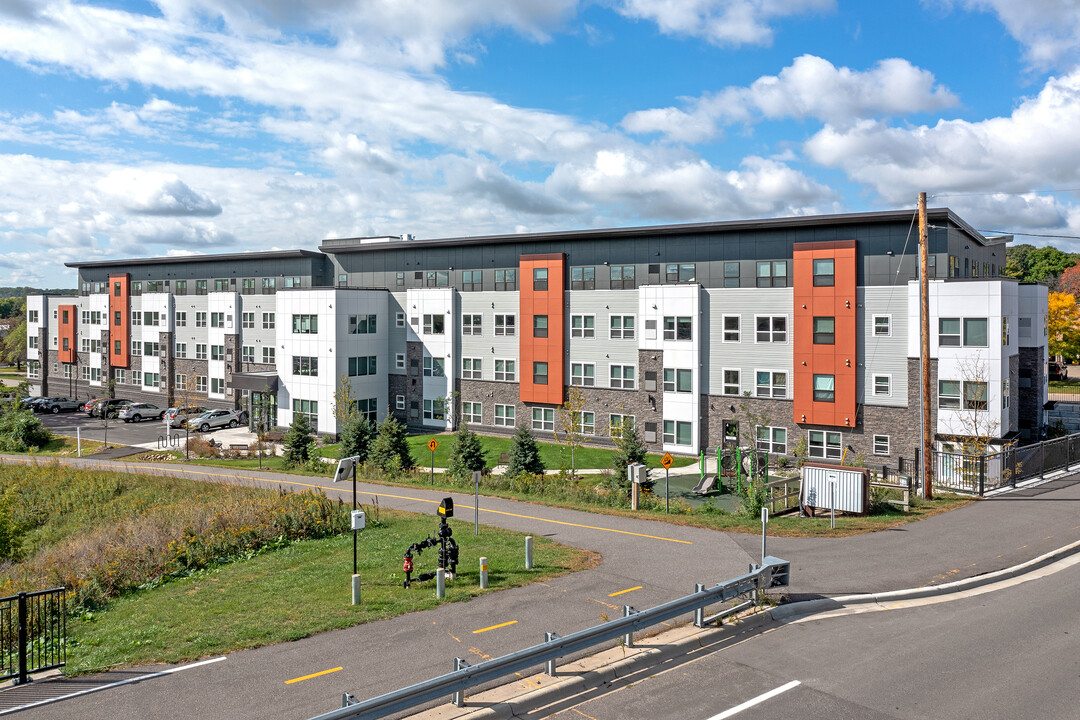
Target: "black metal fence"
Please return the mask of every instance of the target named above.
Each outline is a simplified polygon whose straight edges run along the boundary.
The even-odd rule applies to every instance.
[[[1080,433],[1020,447],[1008,447],[998,452],[985,454],[934,451],[934,487],[982,496],[986,493],[1006,486],[1015,487],[1017,483],[1080,463]]]
[[[65,666],[66,660],[66,590],[62,587],[34,592],[21,592],[14,596],[0,598],[0,681],[16,677],[19,684],[27,683],[29,674]]]

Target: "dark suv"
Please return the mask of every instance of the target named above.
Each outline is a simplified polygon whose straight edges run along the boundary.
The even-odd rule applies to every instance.
[[[1048,361],[1048,379],[1051,381],[1063,381],[1068,379],[1068,369],[1064,364],[1056,361]]]
[[[121,407],[133,403],[128,399],[113,398],[99,401],[93,405],[88,414],[91,417],[98,417],[103,416],[109,418],[116,418]]]

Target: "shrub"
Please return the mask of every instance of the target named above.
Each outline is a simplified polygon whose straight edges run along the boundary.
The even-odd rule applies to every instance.
[[[479,437],[468,428],[467,424],[463,423],[455,435],[455,447],[447,468],[448,475],[456,479],[471,480],[472,473],[476,471],[485,472],[487,468],[482,444]]]
[[[315,432],[306,413],[294,413],[294,419],[283,440],[284,450],[283,461],[285,465],[293,467],[303,466],[309,463],[312,457],[317,455]]]
[[[414,463],[406,437],[405,426],[388,412],[383,421],[379,426],[377,435],[370,445],[368,452],[368,464],[392,476],[402,471],[412,469]]]
[[[543,475],[546,469],[540,456],[539,449],[530,429],[524,425],[518,425],[510,447],[508,464],[506,475],[512,477],[525,474]]]
[[[642,464],[646,463],[646,449],[641,441],[636,426],[628,417],[623,424],[620,435],[616,440],[616,449],[612,461],[613,474],[612,479],[613,484],[628,493],[630,489],[627,474],[627,465],[635,463]]]
[[[34,415],[30,409],[17,402],[12,404],[0,416],[0,452],[16,452],[20,453],[43,447],[52,439],[52,435]]]
[[[366,461],[370,446],[376,435],[378,428],[365,416],[355,412],[347,418],[341,428],[339,458],[358,456],[361,463]]]

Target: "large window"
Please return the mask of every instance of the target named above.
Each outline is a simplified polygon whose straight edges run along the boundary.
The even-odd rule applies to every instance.
[[[622,316],[620,315],[613,315],[609,317],[610,323],[610,339],[620,339],[629,340],[635,338],[635,316],[631,315]]]
[[[532,429],[542,431],[554,431],[554,410],[551,408],[532,408]]]
[[[944,318],[939,318],[939,345],[943,347],[950,346],[960,347],[961,343],[961,336],[960,332],[961,326],[961,322],[960,318]]]
[[[377,317],[374,313],[364,315],[350,315],[348,321],[348,334],[375,334],[377,331]]]
[[[224,378],[210,378],[210,384],[211,382],[210,392],[214,394],[225,394],[225,382]]]
[[[830,287],[835,285],[835,260],[830,258],[824,259],[813,259],[813,286],[819,286]]]
[[[513,291],[518,289],[517,282],[517,269],[498,269],[494,271],[495,275],[495,291]]]
[[[462,334],[477,336],[482,335],[482,314],[464,314],[461,316],[462,322]]]
[[[210,359],[217,361],[225,361],[225,345],[211,345],[210,347],[211,355]]]
[[[965,381],[963,385],[964,395],[964,408],[968,410],[987,410],[988,404],[988,386],[987,382],[975,381]]]
[[[667,283],[689,283],[696,282],[696,264],[667,264],[665,267],[665,279]]]
[[[482,424],[482,404],[477,402],[462,402],[462,418],[465,423],[478,424]]]
[[[253,278],[244,278],[242,281],[242,285],[241,294],[246,295],[251,295],[255,294],[256,286],[256,280]]]
[[[210,327],[215,328],[225,328],[225,313],[221,312],[210,312]],[[156,324],[156,318],[154,318],[155,322],[151,323],[150,313],[144,313],[144,324],[149,325]],[[156,316],[156,312],[152,314]]]
[[[276,363],[276,348],[263,346],[262,351],[262,360],[263,364],[268,364],[272,365]]]
[[[663,388],[664,392],[688,393],[692,392],[692,370],[688,369],[679,369],[665,368],[663,371]]]
[[[276,291],[276,278],[262,278],[261,283],[261,291],[263,295],[274,294]]]
[[[571,290],[591,290],[595,289],[595,268],[591,266],[586,267],[575,267],[571,268]]]
[[[533,337],[538,338],[548,338],[548,315],[533,315]]]
[[[635,266],[631,265],[621,266],[614,265],[610,267],[610,289],[636,289]]]
[[[759,370],[755,372],[756,378],[756,397],[762,397],[783,398],[787,398],[786,372],[781,372],[765,370]]]
[[[548,290],[548,269],[543,267],[533,268],[533,291],[544,291]]]
[[[613,388],[630,389],[634,389],[636,384],[635,380],[636,374],[636,370],[635,366],[629,365],[611,365],[609,369],[609,387]]]
[[[350,357],[348,361],[348,376],[360,376],[373,375],[377,374],[377,356],[368,356]]]
[[[425,399],[423,402],[423,407],[424,419],[435,420],[445,420],[445,412],[444,401],[440,398],[436,399]]]
[[[275,329],[276,325],[276,313],[263,312],[262,315],[262,329]]]
[[[692,444],[692,423],[681,421],[663,420],[663,440],[664,444],[684,445],[688,446]]]
[[[820,431],[811,430],[808,434],[808,457],[819,459],[833,459],[838,460],[842,459],[842,436],[840,432]]]
[[[724,288],[736,288],[740,287],[740,264],[738,261],[724,262]]]
[[[688,316],[665,316],[663,319],[663,337],[665,340],[688,341],[692,339],[692,318]]]
[[[255,363],[255,346],[241,346],[241,354],[242,362],[247,363]]]
[[[445,334],[445,316],[440,313],[434,314],[423,314],[423,334]]]
[[[449,271],[426,271],[426,287],[445,287],[449,286]]]
[[[756,342],[761,343],[773,342],[776,343],[787,343],[787,316],[756,316]]]
[[[507,405],[495,404],[494,422],[495,426],[512,427],[516,426],[516,408],[512,405]]]
[[[495,314],[494,336],[514,336],[516,333],[516,315]]]
[[[965,347],[988,347],[988,323],[987,318],[964,318],[963,323],[963,343]]]
[[[533,383],[539,385],[548,385],[548,362],[533,362]]]
[[[294,415],[299,414],[307,416],[313,428],[317,428],[318,414],[318,402],[310,400],[293,399],[293,411]]]
[[[423,372],[424,376],[437,377],[445,377],[445,363],[443,359],[426,356],[423,359]]]
[[[242,329],[255,329],[255,312],[242,312]]]
[[[630,415],[612,414],[609,417],[609,434],[612,439],[620,439],[624,431],[633,427],[635,416]]]
[[[473,292],[482,290],[482,270],[466,270],[462,272],[462,291]]]
[[[195,327],[207,327],[207,312],[195,312]],[[132,323],[135,324],[140,324],[138,323]]]
[[[587,363],[571,363],[571,384],[577,386],[595,386],[595,364]]]
[[[787,287],[787,261],[757,261],[756,283],[757,287]]]
[[[954,380],[939,380],[938,401],[938,407],[942,409],[960,409],[961,387],[961,382]]]
[[[195,346],[195,360],[207,360],[207,345],[197,343]],[[132,343],[134,347],[135,343]]]
[[[830,374],[813,374],[813,400],[816,402],[835,402],[835,376]]]
[[[786,454],[786,429],[781,427],[759,426],[756,430],[756,448],[761,451],[778,454]],[[737,440],[737,430],[735,430],[733,437]]]
[[[462,358],[462,379],[482,379],[482,358]]]
[[[292,332],[295,334],[318,334],[318,316],[309,314],[292,314]]]
[[[813,343],[831,345],[835,344],[835,317],[813,317]]]
[[[496,359],[494,362],[494,380],[501,381],[513,382],[516,378],[516,360]]]
[[[373,424],[377,423],[378,402],[377,398],[356,399],[356,411],[360,416],[364,417]]]
[[[592,315],[571,315],[571,338],[595,338],[595,317]]]

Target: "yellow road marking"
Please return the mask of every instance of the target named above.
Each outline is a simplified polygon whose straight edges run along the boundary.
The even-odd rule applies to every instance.
[[[572,710],[588,720],[595,720],[597,719],[593,717],[582,712],[576,708],[571,708],[571,710]]]
[[[519,672],[515,672],[515,674],[527,682],[531,683],[537,687],[541,687],[540,683],[535,681],[530,678],[523,675]]]
[[[506,622],[481,629],[473,631],[473,634],[477,634],[486,632],[491,630],[500,628],[512,625],[518,623],[517,619],[512,621]]]
[[[285,681],[285,684],[291,684],[299,682],[339,671],[343,669],[342,667],[336,667],[336,668],[325,670],[304,676]]]
[[[624,590],[608,594],[608,597],[615,597],[627,593],[640,589],[644,586],[638,586]]]
[[[594,598],[590,598],[586,598],[610,608],[617,610],[619,609],[619,607],[603,601]]]
[[[461,641],[460,639],[453,635],[449,633],[447,634],[456,641],[460,643]]]

